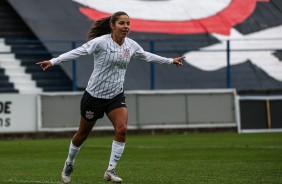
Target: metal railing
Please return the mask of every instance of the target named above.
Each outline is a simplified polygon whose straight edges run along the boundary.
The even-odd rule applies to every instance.
[[[256,39],[237,39],[216,41],[211,39],[211,40],[188,39],[150,40],[136,40],[143,48],[149,52],[167,56],[169,55],[175,57],[185,54],[189,55],[191,53],[200,52],[201,54],[206,53],[220,53],[225,55],[226,61],[226,88],[233,88],[231,77],[232,79],[232,72],[231,68],[232,60],[232,54],[239,52],[273,52],[282,50],[282,38],[271,39],[263,38],[258,38]],[[40,41],[36,40],[8,40],[0,39],[0,45],[19,45],[23,44],[34,46],[38,45],[40,47],[37,49],[17,49],[13,51],[14,54],[29,55],[40,55],[49,54],[53,56],[57,56],[63,53],[82,45],[86,41],[68,41],[44,40]],[[77,90],[77,72],[76,62],[72,61],[72,79],[73,84],[72,86],[73,92]],[[152,62],[150,65],[150,87],[153,91],[155,88],[155,66]],[[0,55],[3,54],[11,53],[11,51],[1,51],[1,46],[0,49]],[[205,46],[192,46],[196,44],[202,45],[198,42],[203,42]],[[221,47],[212,47],[217,44],[221,44]],[[250,45],[246,44],[244,47],[244,43],[251,43]],[[268,45],[264,43],[272,44],[272,42],[276,44]],[[199,56],[199,60],[201,60],[201,56]],[[189,57],[187,59],[189,62]]]

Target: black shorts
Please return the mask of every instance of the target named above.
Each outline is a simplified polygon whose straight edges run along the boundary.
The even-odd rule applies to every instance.
[[[81,103],[80,107],[81,115],[86,121],[93,121],[104,117],[104,113],[108,113],[113,110],[120,107],[126,107],[125,101],[125,97],[123,92],[119,94],[113,98],[112,99],[108,99],[96,98],[92,96],[86,91],[85,92],[81,99]]]

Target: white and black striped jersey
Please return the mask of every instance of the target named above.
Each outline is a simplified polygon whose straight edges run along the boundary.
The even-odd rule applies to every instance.
[[[95,38],[82,45],[82,46],[63,54],[56,58],[50,60],[53,66],[65,61],[69,61],[77,58],[83,55],[93,55],[94,59],[94,68],[90,78],[86,89],[93,97],[106,99],[110,99],[114,97],[123,91],[123,87],[126,70],[129,62],[131,58],[136,58],[148,62],[155,62],[161,64],[165,63],[168,64],[172,64],[174,59],[159,56],[145,51],[143,49],[140,45],[133,40],[129,38],[125,38],[125,42],[121,46],[111,39],[111,34],[107,34],[100,37]]]

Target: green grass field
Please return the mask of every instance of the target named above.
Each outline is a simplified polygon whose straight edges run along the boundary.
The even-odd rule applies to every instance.
[[[208,183],[217,184],[275,184],[282,183],[282,133],[242,134],[232,133],[196,133],[161,135],[140,135],[136,136],[131,134],[128,137],[125,151],[117,167],[117,172],[123,179],[125,184],[204,184]],[[21,183],[26,184],[56,184],[61,183],[60,174],[67,155],[70,139],[40,139],[36,140],[10,140],[0,141],[0,183],[3,184]],[[103,184],[108,182],[104,181],[102,177],[107,166],[111,147],[112,138],[107,136],[101,137],[89,137],[77,157],[71,184]]]

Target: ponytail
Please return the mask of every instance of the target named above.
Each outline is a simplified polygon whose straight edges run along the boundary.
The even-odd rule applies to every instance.
[[[89,40],[93,39],[100,36],[111,33],[111,29],[110,24],[111,17],[106,17],[101,19],[100,19],[95,22],[91,27],[88,33],[88,36]]]
[[[118,11],[111,16],[100,19],[95,22],[91,27],[88,33],[88,36],[89,40],[93,39],[100,36],[107,34],[110,34],[112,31],[110,26],[111,22],[113,25],[117,21],[119,16],[124,15],[128,16],[125,12],[119,11]]]

